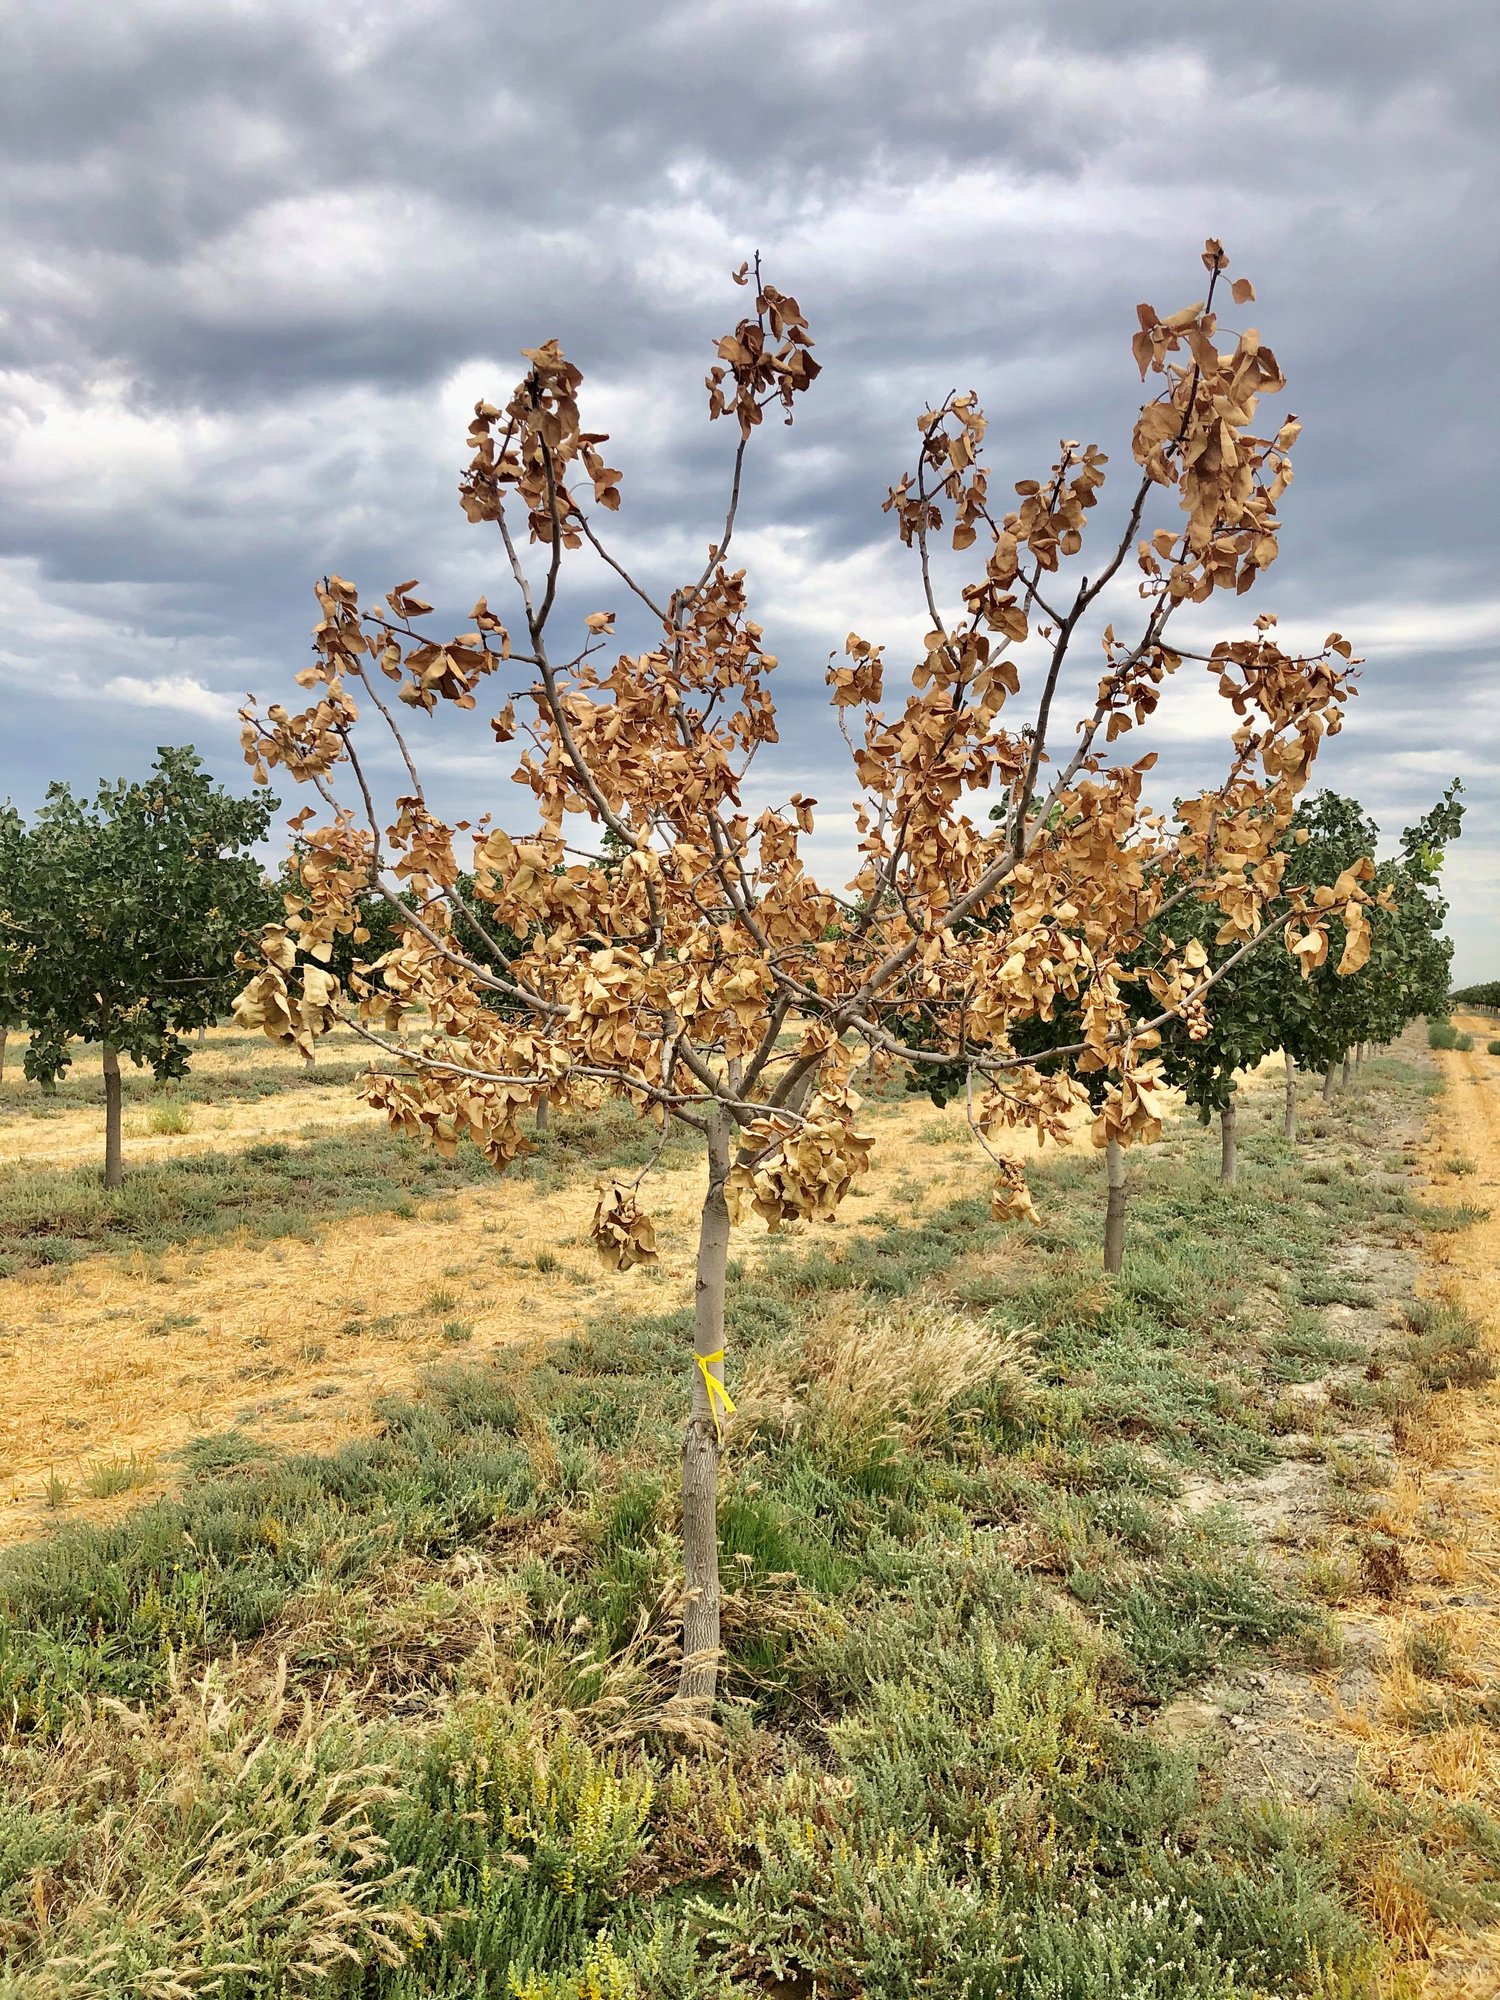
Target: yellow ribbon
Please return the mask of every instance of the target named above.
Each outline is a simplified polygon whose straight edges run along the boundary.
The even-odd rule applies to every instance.
[[[713,1365],[724,1363],[724,1351],[722,1347],[709,1355],[695,1354],[695,1360],[703,1378],[717,1435],[722,1441],[723,1431],[718,1406],[722,1405],[724,1415],[732,1414],[736,1407],[722,1381],[711,1372]]]

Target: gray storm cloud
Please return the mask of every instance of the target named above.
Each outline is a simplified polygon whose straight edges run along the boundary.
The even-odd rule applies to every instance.
[[[510,385],[520,348],[555,333],[590,377],[590,403],[627,473],[621,543],[658,578],[693,560],[712,531],[728,442],[704,424],[700,383],[710,341],[737,312],[727,272],[753,249],[809,312],[825,372],[793,431],[759,439],[742,552],[781,671],[782,788],[817,792],[836,849],[848,779],[820,701],[823,660],[852,624],[900,651],[922,627],[912,579],[878,504],[909,455],[913,417],[935,393],[972,384],[988,406],[994,483],[1044,471],[1060,434],[1095,438],[1119,463],[1140,391],[1127,352],[1137,298],[1171,306],[1194,298],[1201,239],[1217,233],[1258,288],[1257,319],[1283,362],[1305,427],[1280,561],[1253,601],[1298,635],[1344,629],[1368,656],[1360,702],[1319,769],[1396,832],[1459,771],[1469,789],[1470,829],[1449,875],[1461,973],[1500,971],[1500,765],[1493,395],[1496,35],[1480,7],[1266,5],[1178,15],[1156,7],[838,4],[814,0],[510,8],[469,0],[378,0],[373,6],[23,0],[8,26],[0,324],[0,789],[29,807],[52,776],[83,783],[143,766],[156,742],[193,740],[223,776],[237,771],[235,707],[247,688],[276,698],[305,656],[312,578],[334,568],[374,592],[417,572],[457,617],[495,580],[494,551],[463,524],[454,495],[467,406]],[[443,731],[432,752],[452,802],[481,808],[495,793],[476,737]],[[1172,729],[1168,762],[1186,784],[1215,768],[1213,703],[1194,697]],[[574,608],[609,602],[595,578]]]

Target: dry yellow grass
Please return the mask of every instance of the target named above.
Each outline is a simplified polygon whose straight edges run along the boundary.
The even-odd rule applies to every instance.
[[[0,1406],[0,1543],[24,1537],[59,1519],[44,1490],[53,1475],[67,1486],[65,1518],[103,1518],[173,1484],[172,1454],[192,1437],[233,1423],[293,1448],[325,1449],[372,1426],[372,1404],[440,1359],[539,1349],[601,1312],[662,1312],[690,1302],[702,1169],[696,1162],[651,1175],[645,1190],[662,1257],[650,1272],[604,1273],[588,1242],[597,1184],[589,1173],[543,1197],[528,1183],[506,1178],[444,1198],[405,1221],[388,1212],[331,1223],[316,1242],[231,1240],[151,1258],[102,1256],[5,1280],[0,1355],[8,1390]],[[987,1187],[991,1171],[959,1112],[913,1098],[869,1110],[879,1137],[871,1170],[819,1239],[845,1242],[869,1229],[864,1217],[932,1204]],[[375,1117],[348,1084],[217,1106],[195,1105],[188,1134],[127,1140],[127,1161],[207,1145],[225,1149]],[[0,1092],[0,1155],[44,1165],[94,1157],[101,1140],[92,1107],[46,1120],[4,1117]],[[218,1031],[194,1057],[195,1074],[300,1060]],[[155,1465],[155,1478],[112,1501],[89,1500],[82,1488],[90,1468],[134,1455]],[[733,1254],[755,1257],[766,1241],[757,1222],[737,1231]],[[453,1324],[472,1330],[461,1346],[444,1335]],[[1033,1154],[1034,1143],[1015,1134],[1009,1150]],[[358,1051],[351,1037],[332,1052],[345,1061]]]
[[[305,1086],[249,1102],[186,1103],[191,1123],[186,1132],[163,1134],[152,1131],[152,1105],[131,1104],[123,1114],[123,1138],[127,1164],[168,1159],[203,1150],[232,1151],[269,1138],[292,1141],[360,1121],[380,1123],[379,1115],[362,1102],[347,1083]],[[0,1085],[0,1164],[59,1167],[93,1164],[103,1156],[102,1081],[98,1104],[69,1105],[40,1118],[18,1107],[19,1053],[8,1054],[6,1081]],[[201,1048],[193,1046],[192,1080],[204,1085],[229,1072],[278,1070],[302,1075],[302,1057],[267,1043],[248,1045],[238,1031],[215,1030]],[[360,1057],[362,1046],[353,1035],[329,1037],[325,1059],[343,1064]],[[73,1073],[86,1079],[94,1071],[93,1051],[84,1050]]]
[[[0,1541],[31,1533],[54,1518],[43,1491],[50,1473],[69,1484],[67,1515],[98,1517],[171,1483],[169,1455],[194,1435],[237,1422],[297,1448],[325,1448],[371,1425],[371,1403],[440,1358],[535,1347],[581,1328],[597,1312],[665,1311],[690,1301],[702,1171],[696,1162],[651,1175],[645,1190],[657,1228],[662,1261],[647,1274],[602,1272],[587,1237],[597,1193],[589,1174],[543,1197],[527,1182],[502,1178],[429,1204],[407,1221],[387,1212],[329,1224],[317,1241],[225,1242],[151,1258],[93,1257],[68,1268],[9,1278],[0,1348],[9,1386],[0,1413]],[[874,1164],[836,1221],[819,1229],[836,1243],[865,1231],[865,1216],[898,1209],[918,1186],[914,1207],[986,1185],[988,1169],[959,1121],[916,1099],[872,1112],[880,1137]],[[131,1454],[158,1462],[158,1479],[114,1503],[85,1503],[80,1486],[89,1466]],[[753,1223],[737,1234],[735,1253],[755,1255],[766,1239]],[[265,1101],[225,1108],[249,1125]],[[473,1329],[462,1347],[444,1338],[445,1325]]]
[[[1442,1693],[1495,1686],[1500,1675],[1500,1381],[1443,1394],[1399,1443],[1405,1463],[1374,1524],[1400,1540],[1413,1581],[1404,1603],[1374,1612],[1384,1626],[1384,1661],[1375,1695],[1364,1709],[1340,1716],[1341,1726],[1361,1742],[1371,1780],[1411,1797],[1500,1807],[1500,1729],[1468,1717],[1459,1704],[1449,1726],[1432,1728],[1433,1686],[1412,1670],[1412,1650],[1423,1645],[1444,1655]],[[1438,1052],[1447,1088],[1438,1106],[1423,1161],[1437,1201],[1472,1201],[1492,1212],[1464,1231],[1429,1238],[1427,1289],[1468,1309],[1500,1358],[1493,1303],[1500,1270],[1500,1067],[1482,1053],[1487,1031],[1484,1023],[1460,1022],[1475,1034],[1474,1052]],[[1418,1890],[1392,1864],[1371,1884],[1372,1906],[1387,1935],[1406,1957],[1421,1961],[1419,1993],[1427,2000],[1493,2000],[1500,1991],[1500,1929],[1479,1936],[1441,1928]],[[1474,1162],[1474,1173],[1455,1176],[1444,1163],[1456,1159]],[[1464,1594],[1461,1606],[1449,1602],[1457,1586]]]

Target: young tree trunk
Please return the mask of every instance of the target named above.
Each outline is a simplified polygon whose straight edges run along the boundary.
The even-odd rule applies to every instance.
[[[1220,1175],[1221,1185],[1233,1187],[1237,1180],[1237,1104],[1233,1096],[1220,1112],[1221,1135],[1221,1162]]]
[[[1322,1098],[1325,1103],[1331,1102],[1333,1091],[1333,1082],[1336,1066],[1336,1060],[1330,1060],[1326,1067],[1324,1077],[1322,1089]]]
[[[1104,1271],[1110,1274],[1118,1274],[1122,1269],[1126,1211],[1125,1158],[1124,1148],[1112,1138],[1106,1146],[1107,1194],[1104,1246]]]
[[[1343,1056],[1342,1067],[1341,1087],[1347,1091],[1351,1081],[1352,1069],[1351,1055],[1347,1050]]]
[[[3,1083],[8,1032],[7,1028],[0,1026],[0,1083]]]
[[[1283,1124],[1283,1134],[1288,1141],[1295,1142],[1297,1136],[1298,1088],[1296,1065],[1290,1055],[1284,1053],[1285,1081]]]
[[[685,1591],[682,1630],[683,1653],[676,1702],[703,1715],[710,1713],[716,1696],[720,1646],[720,1596],[717,1509],[720,1428],[706,1377],[723,1380],[725,1301],[730,1224],[725,1188],[730,1162],[729,1119],[717,1108],[712,1112],[708,1145],[709,1179],[701,1214],[695,1288],[692,1405],[684,1434],[682,1460],[682,1494]]]
[[[196,1040],[199,1047],[201,1047],[205,1044],[207,1031],[207,1024],[200,1024],[198,1028]]]
[[[106,1042],[103,1046],[103,1066],[106,1116],[104,1185],[108,1189],[118,1189],[122,1184],[122,1155],[121,1132],[122,1087],[117,1049]]]
[[[538,1100],[535,1109],[534,1127],[538,1134],[548,1131],[550,1120],[550,1101],[544,1097]]]
[[[1366,1045],[1362,1042],[1356,1045],[1355,1052],[1355,1067],[1356,1075],[1362,1069],[1366,1054]]]

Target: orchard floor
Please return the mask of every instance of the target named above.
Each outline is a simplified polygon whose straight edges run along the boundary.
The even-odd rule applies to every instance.
[[[1419,1433],[1406,1440],[1403,1477],[1393,1497],[1391,1528],[1401,1537],[1413,1579],[1408,1601],[1397,1609],[1378,1704],[1350,1724],[1365,1731],[1386,1782],[1412,1798],[1468,1799],[1493,1811],[1500,1807],[1500,1721],[1493,1696],[1500,1687],[1500,1375],[1497,1371],[1488,1382],[1444,1393]],[[1473,1050],[1436,1052],[1446,1088],[1437,1103],[1423,1162],[1436,1199],[1452,1203],[1468,1200],[1486,1213],[1463,1231],[1430,1237],[1423,1289],[1466,1312],[1481,1326],[1497,1370],[1500,1362],[1500,1058],[1486,1052],[1496,1022],[1476,1015],[1455,1020],[1474,1040]],[[1492,2000],[1500,1991],[1499,1927],[1481,1941],[1436,1930],[1425,1940],[1433,1958],[1425,1992],[1451,2000]],[[1410,1662],[1439,1654],[1451,1661],[1456,1685],[1490,1693],[1487,1718],[1471,1718],[1457,1702],[1452,1715],[1434,1715]]]
[[[194,1436],[233,1425],[290,1449],[323,1450],[370,1427],[376,1399],[409,1388],[422,1367],[508,1348],[534,1354],[603,1313],[666,1312],[690,1300],[702,1169],[694,1158],[647,1174],[641,1195],[658,1228],[659,1264],[619,1275],[601,1270],[588,1235],[600,1176],[579,1170],[542,1194],[529,1180],[495,1176],[442,1197],[327,1223],[311,1234],[255,1242],[243,1231],[221,1241],[89,1257],[0,1279],[0,1360],[9,1386],[0,1406],[0,1543],[27,1536],[56,1518],[107,1518],[173,1485],[173,1453]],[[349,1085],[317,1085],[282,1051],[218,1030],[195,1056],[190,1087],[206,1091],[231,1072],[285,1082],[288,1089],[248,1101],[192,1102],[188,1132],[162,1136],[148,1130],[154,1100],[126,1107],[126,1169],[281,1140],[295,1144],[386,1130]],[[987,1186],[989,1171],[959,1112],[910,1096],[867,1107],[880,1140],[872,1163],[837,1218],[814,1232],[834,1256],[871,1229]],[[0,1160],[63,1168],[98,1155],[101,1111],[97,1104],[64,1105],[48,1116],[10,1110],[0,1090]],[[758,1222],[737,1231],[734,1253],[754,1259],[768,1241]],[[1035,1152],[1023,1136],[1011,1150]]]
[[[1085,1139],[1038,1167],[1040,1227],[1000,1230],[984,1220],[988,1170],[958,1114],[909,1097],[870,1104],[876,1163],[836,1223],[784,1241],[737,1232],[745,1319],[725,1466],[726,1634],[734,1675],[725,1740],[699,1763],[650,1738],[675,1627],[675,1382],[701,1175],[685,1151],[646,1171],[663,1257],[650,1273],[602,1274],[587,1239],[599,1171],[554,1133],[518,1176],[442,1186],[285,1232],[260,1210],[227,1234],[124,1250],[77,1220],[70,1260],[1,1278],[0,1589],[0,1965],[50,2000],[124,1994],[143,1922],[161,1979],[200,1974],[202,1923],[246,1954],[247,1994],[280,1993],[282,1942],[320,1934],[327,1884],[291,1914],[247,1917],[298,1804],[245,1756],[309,1774],[315,1741],[336,1773],[383,1769],[390,1799],[437,1787],[415,1819],[369,1795],[367,1851],[411,1864],[329,1918],[368,1969],[361,1996],[456,1995],[484,1968],[498,1993],[718,1996],[706,1959],[790,1991],[950,1992],[935,1923],[987,1924],[991,1967],[1027,1966],[1025,1995],[1095,1993],[1088,1952],[1112,1953],[1109,1991],[1185,2000],[1483,2000],[1500,1986],[1500,1338],[1500,1067],[1478,1022],[1472,1052],[1431,1053],[1418,1032],[1326,1106],[1304,1085],[1302,1146],[1280,1140],[1280,1065],[1248,1083],[1239,1192],[1217,1189],[1215,1141],[1182,1118],[1133,1163],[1125,1278],[1097,1272],[1102,1163]],[[151,1132],[154,1100],[137,1094],[127,1155],[143,1174],[214,1155],[248,1175],[271,1136],[277,1173],[329,1147],[374,1150],[382,1130],[343,1084],[310,1081],[227,1035],[202,1052],[187,1132]],[[0,1156],[75,1186],[95,1109],[0,1092]],[[465,1860],[478,1764],[520,1787],[502,1830],[503,1882]],[[953,1423],[924,1403],[922,1340],[959,1340]],[[888,1398],[871,1417],[860,1380],[907,1340]],[[1129,1970],[1140,1924],[1162,1923],[1161,1968]],[[236,1828],[222,1881],[204,1862],[207,1823]],[[545,1962],[506,1958],[506,1926],[551,1940]],[[334,1822],[316,1821],[332,1884],[350,1880]],[[589,1847],[608,1799],[623,1860]],[[73,1837],[112,1800],[98,1852]],[[870,1983],[894,1949],[906,1985]],[[1177,1985],[1166,1960],[1197,1934]]]

